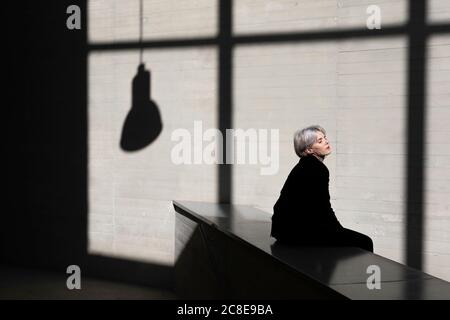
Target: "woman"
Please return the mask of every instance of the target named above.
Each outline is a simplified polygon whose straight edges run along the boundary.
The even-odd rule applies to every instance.
[[[277,239],[277,242],[293,244],[335,246],[355,246],[373,252],[373,244],[371,239],[365,235],[345,228],[339,223],[331,206],[328,187],[329,179],[329,172],[323,161],[332,151],[324,129],[319,126],[310,126],[296,132],[294,136],[294,146],[296,154],[301,158],[298,164],[292,169],[281,191],[279,198],[274,206],[274,214],[272,218],[272,229],[271,236]]]

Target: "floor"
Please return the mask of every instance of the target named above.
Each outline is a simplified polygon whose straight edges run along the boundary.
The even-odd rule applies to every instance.
[[[46,300],[50,299],[65,300],[79,299],[88,300],[116,299],[123,300],[174,300],[176,297],[173,292],[148,287],[117,282],[84,277],[81,278],[81,289],[68,290],[66,283],[67,279],[70,275],[40,270],[17,268],[8,266],[0,265],[0,299],[9,299]]]

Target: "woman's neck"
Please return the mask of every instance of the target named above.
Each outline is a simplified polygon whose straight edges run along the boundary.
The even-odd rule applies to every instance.
[[[322,162],[324,161],[325,157],[326,156],[321,156],[314,154],[312,154],[312,155]]]

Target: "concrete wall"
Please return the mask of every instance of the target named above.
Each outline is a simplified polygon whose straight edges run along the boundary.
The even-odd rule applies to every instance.
[[[202,164],[183,166],[174,164],[171,159],[171,151],[176,142],[171,142],[171,133],[178,128],[185,128],[193,133],[194,120],[202,120],[205,129],[215,126],[217,114],[217,49],[213,47],[188,47],[188,48],[144,50],[143,61],[151,74],[150,94],[161,114],[163,129],[156,141],[144,149],[132,152],[123,151],[119,144],[123,125],[132,103],[131,81],[136,74],[139,61],[139,50],[113,51],[90,51],[88,62],[89,84],[88,120],[89,134],[88,144],[89,154],[88,186],[89,192],[89,253],[104,255],[166,265],[174,265],[174,213],[171,200],[175,199],[217,201],[217,170],[215,166]],[[217,10],[213,1],[197,1],[190,4],[164,1],[145,1],[143,8],[144,23],[143,36],[145,40],[150,39],[214,35]],[[90,44],[111,43],[118,41],[137,41],[139,33],[139,1],[108,1],[89,1],[89,29],[88,33]]]
[[[233,35],[275,35],[281,32],[317,32],[316,40],[234,45],[232,71],[233,128],[280,129],[279,172],[274,175],[261,175],[259,165],[233,165],[232,195],[234,203],[254,205],[263,209],[269,217],[287,174],[298,160],[292,148],[292,134],[296,129],[312,124],[321,124],[327,131],[335,152],[325,161],[330,170],[330,189],[333,206],[342,225],[370,235],[373,239],[376,253],[405,263],[406,227],[408,72],[409,43],[407,34],[378,37],[322,38],[322,32],[366,28],[366,7],[377,4],[381,10],[382,28],[401,26],[408,21],[409,1],[344,1],[329,0],[287,1],[240,0],[233,3]],[[173,265],[174,216],[170,200],[217,201],[217,165],[174,165],[169,155],[175,144],[170,138],[174,129],[185,128],[193,133],[194,120],[202,120],[204,129],[217,127],[219,54],[217,45],[164,48],[146,48],[142,59],[151,73],[151,97],[161,111],[163,130],[157,140],[145,149],[133,153],[121,151],[119,143],[122,126],[131,104],[131,82],[139,63],[139,49],[90,50],[88,60],[88,159],[89,251],[94,253]],[[450,131],[446,123],[450,118],[450,37],[449,33],[430,37],[427,41],[426,79],[425,180],[423,251],[424,271],[450,281]],[[219,2],[207,0],[177,2],[143,0],[143,39],[147,42],[164,39],[192,39],[217,36]],[[88,4],[88,44],[108,44],[139,40],[139,1],[90,0]],[[428,2],[427,23],[450,23],[450,5],[445,0]]]

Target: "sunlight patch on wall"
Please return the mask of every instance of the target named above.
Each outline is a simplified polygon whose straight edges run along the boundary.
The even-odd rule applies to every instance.
[[[450,36],[446,35],[430,37],[428,44],[426,103],[427,109],[426,117],[425,164],[424,172],[425,176],[424,219],[424,271],[450,282],[450,189],[450,130],[448,123],[450,116],[450,92],[449,88],[450,72]]]
[[[143,40],[204,37],[215,36],[217,31],[218,0],[179,1],[143,0],[89,0],[88,5],[88,27],[88,38],[90,43],[128,41],[138,41],[140,32],[140,1],[142,1],[142,18]]]
[[[204,164],[192,165],[177,165],[172,162],[171,151],[175,143],[171,139],[171,134],[175,129],[184,128],[192,131],[194,120],[202,120],[206,128],[216,126],[217,114],[217,54],[214,48],[193,48],[195,49],[149,50],[144,52],[143,58],[146,70],[150,72],[149,96],[160,113],[163,127],[158,137],[149,145],[137,151],[127,152],[120,148],[121,135],[125,119],[132,105],[132,82],[138,71],[139,51],[95,52],[89,55],[88,151],[89,247],[89,253],[147,261],[171,265],[174,258],[174,213],[171,200],[215,201],[217,194],[217,166]]]

